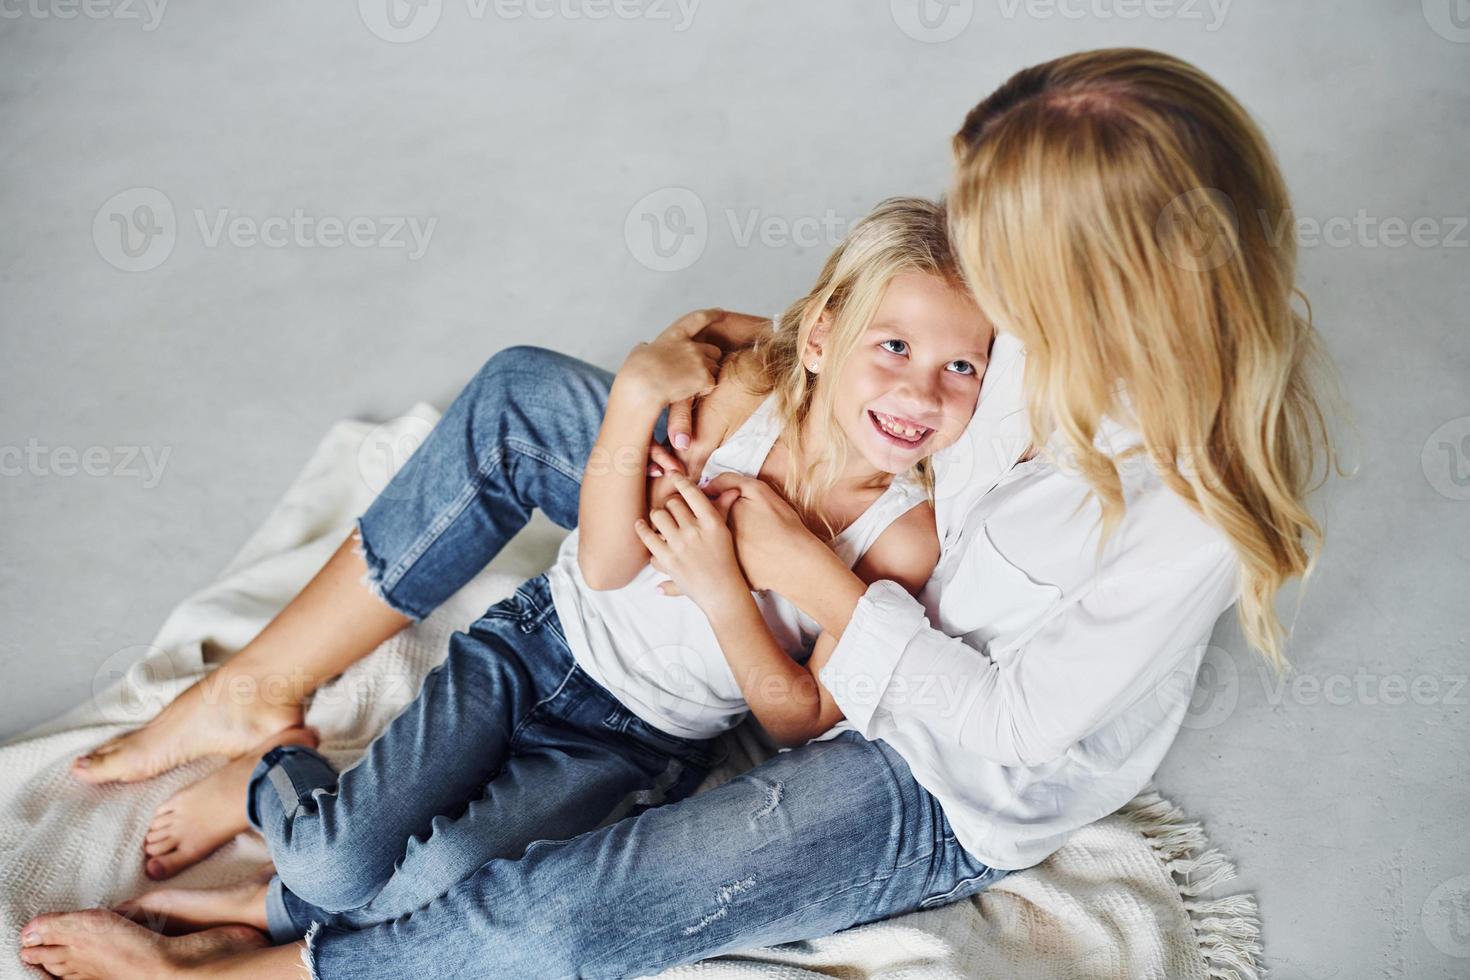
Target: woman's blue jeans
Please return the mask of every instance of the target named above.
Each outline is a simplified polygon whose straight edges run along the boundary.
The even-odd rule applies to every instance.
[[[524,799],[547,819],[548,834],[517,853],[497,855],[494,840],[482,842],[487,857],[476,865],[473,841],[464,841],[454,861],[426,862],[419,871],[393,857],[404,894],[375,921],[366,913],[344,921],[321,915],[308,938],[308,961],[319,978],[450,976],[503,977],[621,977],[643,975],[725,952],[825,936],[848,927],[968,897],[1006,873],[981,864],[960,846],[941,808],[890,746],[849,732],[781,754],[710,792],[672,802],[599,816],[600,826],[556,840],[557,804],[578,807],[577,800],[535,799],[535,785],[526,785]],[[373,582],[386,602],[415,619],[426,615],[481,570],[538,507],[563,528],[575,526],[582,467],[596,438],[611,381],[609,373],[560,354],[516,346],[493,356],[463,391],[428,438],[358,522]],[[252,785],[252,818],[268,832],[280,814],[313,798],[280,765],[282,758],[311,759],[303,750],[276,750],[261,762]],[[361,884],[351,857],[342,857],[343,867],[321,867],[323,892]],[[429,793],[432,780],[466,778],[463,774],[419,773],[409,764],[399,778]],[[293,888],[273,890],[272,915],[308,913],[282,896]],[[361,904],[371,884],[351,895],[316,895],[338,905]],[[400,855],[406,842],[400,836],[379,850]],[[465,744],[460,761],[469,767],[478,746]],[[402,828],[384,826],[385,839]]]

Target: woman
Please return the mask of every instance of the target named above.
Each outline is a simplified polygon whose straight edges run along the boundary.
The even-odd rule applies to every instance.
[[[1001,873],[1043,860],[1075,829],[1125,803],[1151,775],[1177,731],[1188,702],[1158,693],[1166,677],[1196,667],[1216,617],[1237,600],[1247,638],[1275,663],[1282,640],[1273,602],[1284,582],[1305,572],[1320,531],[1302,502],[1328,445],[1310,374],[1318,343],[1309,322],[1292,311],[1294,251],[1267,241],[1262,229],[1290,216],[1284,185],[1262,135],[1233,99],[1199,70],[1161,53],[1113,49],[1069,56],[1020,72],[972,111],[957,136],[951,227],[975,298],[991,322],[1026,346],[1025,403],[1034,445],[992,485],[983,480],[941,498],[948,549],[925,607],[884,581],[866,587],[759,481],[725,477],[709,491],[740,490],[730,514],[742,566],[753,587],[777,590],[838,639],[820,679],[856,730],[785,753],[720,788],[564,841],[535,842],[520,859],[493,861],[409,917],[361,931],[320,929],[300,944],[258,949],[259,935],[217,929],[170,941],[103,911],[39,917],[24,928],[22,958],[62,976],[298,976],[304,961],[320,978],[446,974],[619,976],[653,971],[735,949],[808,938],[975,893]],[[521,521],[530,502],[575,501],[575,477],[554,454],[597,427],[562,416],[529,442],[524,435],[553,357],[538,354],[541,389],[495,411],[476,401],[510,365],[492,360],[440,426],[458,437],[431,439],[360,525],[371,578],[387,602],[348,633],[360,645],[431,609]],[[351,562],[341,554],[270,629],[334,643],[316,665],[326,677],[356,650],[318,603],[352,593]],[[164,745],[175,718],[98,770],[136,776],[177,760]],[[564,362],[556,378],[592,416],[606,388],[592,372]],[[210,742],[234,750],[297,717],[289,703]],[[996,430],[971,425],[972,461],[993,457]],[[1271,219],[1234,225],[1232,211]],[[465,433],[485,457],[465,459]],[[505,469],[529,469],[512,484]]]

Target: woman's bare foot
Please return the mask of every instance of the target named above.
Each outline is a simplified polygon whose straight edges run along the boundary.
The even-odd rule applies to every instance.
[[[261,756],[279,745],[306,745],[314,748],[318,743],[316,732],[306,728],[293,728],[270,737],[208,776],[184,788],[159,806],[148,829],[144,844],[145,872],[150,879],[159,880],[171,877],[201,860],[247,829],[246,807],[249,779]]]
[[[229,924],[244,924],[263,931],[267,930],[266,901],[268,887],[274,868],[269,863],[248,879],[237,884],[207,889],[161,888],[152,890],[118,905],[113,911],[156,932],[173,935]]]
[[[271,703],[264,698],[260,683],[231,671],[227,664],[186,690],[143,727],[116,737],[73,761],[72,772],[77,778],[92,784],[141,781],[207,755],[221,755],[232,758],[244,754],[267,737],[302,724],[303,713],[299,703]]]
[[[265,935],[246,926],[229,926],[173,938],[160,935],[106,910],[93,910],[37,916],[22,929],[21,961],[70,980],[155,980],[210,974],[210,963],[221,962],[227,957],[268,946]]]

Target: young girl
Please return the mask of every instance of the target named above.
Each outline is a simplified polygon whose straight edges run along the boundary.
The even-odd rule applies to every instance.
[[[957,278],[945,235],[943,209],[928,201],[901,197],[885,202],[864,220],[829,259],[814,290],[787,309],[772,339],[725,361],[712,393],[704,390],[719,353],[667,352],[657,344],[639,345],[619,372],[581,488],[581,522],[548,575],[556,609],[580,666],[642,719],[662,731],[688,738],[708,738],[740,722],[748,707],[776,742],[796,746],[828,730],[843,717],[814,677],[833,649],[816,625],[778,595],[752,595],[738,566],[725,515],[736,493],[711,502],[683,476],[663,477],[646,489],[641,469],[660,410],[672,400],[701,393],[692,459],[703,464],[702,483],[725,471],[760,477],[781,490],[813,529],[864,579],[895,581],[916,592],[928,580],[939,555],[926,460],[959,437],[974,412],[991,333]],[[676,588],[696,604],[658,600]],[[653,526],[642,520],[653,504]]]
[[[715,737],[751,712],[782,745],[798,745],[831,730],[843,716],[814,676],[834,646],[809,619],[776,595],[752,595],[740,570],[726,519],[734,494],[712,501],[681,473],[646,479],[649,446],[662,408],[679,397],[702,396],[694,447],[705,481],[725,471],[759,477],[778,487],[847,564],[868,580],[889,579],[916,592],[928,580],[939,555],[925,461],[961,435],[976,405],[992,332],[958,279],[941,205],[909,198],[889,200],[858,224],[829,259],[814,290],[788,309],[772,339],[720,364],[717,351],[680,344],[642,344],[620,369],[582,482],[579,528],[566,539],[555,565],[452,639],[447,660],[429,675],[420,694],[370,747],[363,761],[338,777],[322,757],[304,745],[282,745],[266,754],[249,782],[248,817],[270,843],[277,876],[233,909],[198,906],[178,892],[152,893],[129,910],[170,914],[176,922],[251,921],[282,942],[301,937],[315,922],[351,926],[387,921],[420,907],[493,858],[518,856],[535,840],[568,838],[695,789],[717,759]]]

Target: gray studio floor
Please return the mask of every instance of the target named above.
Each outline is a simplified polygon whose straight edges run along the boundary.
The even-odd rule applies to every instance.
[[[1158,778],[1161,788],[1205,823],[1263,903],[1269,959],[1280,979],[1470,976],[1470,689],[1470,602],[1470,265],[1469,261],[1470,35],[1452,0],[1326,2],[1163,0],[1144,8],[1105,0],[936,0],[920,19],[911,0],[794,4],[786,0],[640,0],[600,7],[571,0],[436,0],[391,21],[380,4],[24,2],[0,11],[0,693],[0,736],[12,735],[89,695],[96,674],[139,654],[173,604],[212,577],[256,526],[334,420],[394,417],[420,398],[444,404],[485,356],[510,343],[543,343],[608,366],[682,310],[710,304],[769,312],[804,288],[836,233],[881,196],[943,190],[950,135],[968,107],[1017,67],[1079,48],[1138,43],[1186,56],[1217,76],[1258,115],[1282,158],[1302,219],[1303,279],[1357,415],[1360,471],[1325,496],[1331,546],[1296,618],[1295,675],[1278,685],[1222,626],[1196,710]],[[653,250],[646,220],[693,233]]]

